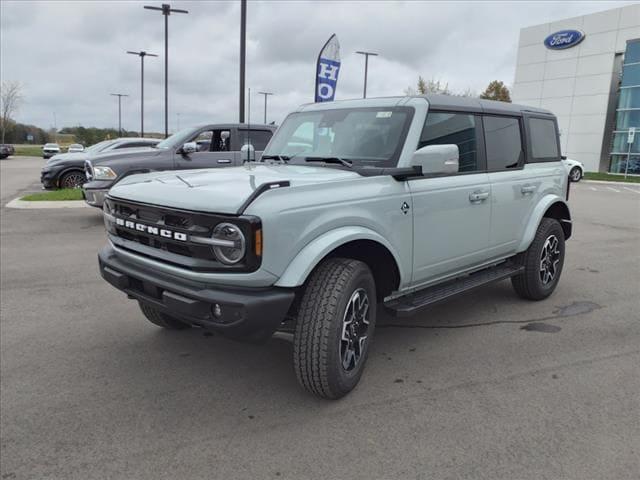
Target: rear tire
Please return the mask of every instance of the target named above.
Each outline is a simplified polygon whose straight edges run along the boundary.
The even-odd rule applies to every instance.
[[[190,328],[192,326],[176,318],[161,312],[157,309],[146,304],[139,302],[140,309],[147,319],[152,323],[163,328],[171,330],[182,330]]]
[[[544,217],[541,221],[533,241],[527,251],[521,254],[520,261],[524,268],[524,272],[519,275],[512,277],[511,281],[514,289],[520,297],[531,300],[541,300],[548,297],[555,290],[562,271],[565,254],[565,241],[563,229],[556,219]]]
[[[329,399],[337,399],[347,394],[356,386],[362,375],[375,328],[376,316],[376,292],[374,279],[368,266],[360,261],[342,258],[330,258],[319,265],[311,275],[303,292],[298,312],[294,340],[294,368],[299,382],[305,389],[319,397]]]

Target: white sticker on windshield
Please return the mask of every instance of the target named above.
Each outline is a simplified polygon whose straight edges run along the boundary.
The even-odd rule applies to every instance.
[[[388,118],[392,116],[392,112],[390,111],[380,111],[376,113],[376,118]]]

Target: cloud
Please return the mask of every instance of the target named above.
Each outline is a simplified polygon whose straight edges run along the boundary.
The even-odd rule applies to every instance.
[[[262,121],[264,102],[258,91],[271,91],[268,120],[280,122],[290,110],[313,99],[315,60],[319,50],[331,33],[337,33],[341,44],[342,67],[336,99],[360,97],[362,93],[364,59],[353,52],[364,49],[380,53],[369,64],[368,96],[401,95],[407,86],[415,85],[418,75],[443,80],[454,90],[482,90],[493,78],[513,82],[519,28],[615,7],[631,2],[452,2],[250,1],[248,5],[247,86],[251,88],[251,121]],[[0,71],[3,80],[20,80],[25,86],[25,101],[16,119],[46,128],[53,125],[55,111],[58,127],[78,125],[107,127],[117,125],[117,101],[110,93],[130,94],[123,101],[123,126],[128,129],[139,129],[140,89],[140,59],[124,52],[143,49],[161,55],[145,59],[145,130],[163,132],[164,118],[164,27],[161,13],[142,9],[145,4],[155,5],[154,1],[100,2],[39,2],[4,0],[0,4]],[[200,123],[237,121],[238,115],[239,2],[173,2],[172,7],[190,10],[188,15],[175,14],[169,17],[169,66],[170,130],[183,126]]]

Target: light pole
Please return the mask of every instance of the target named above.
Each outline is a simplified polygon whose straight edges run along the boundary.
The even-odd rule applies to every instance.
[[[132,52],[134,51],[128,51],[125,53],[139,56],[141,61],[141,118],[140,137],[144,137],[144,57],[146,56],[157,57],[158,55],[146,52],[147,51]]]
[[[267,124],[267,97],[274,94],[271,92],[258,92],[259,94],[264,95],[264,124]]]
[[[357,54],[360,54],[365,56],[365,60],[364,81],[364,85],[363,98],[366,98],[367,88],[367,82],[368,64],[368,60],[369,56],[378,56],[378,54],[376,53],[364,51],[356,51]]]
[[[246,47],[246,11],[247,7],[246,0],[241,0],[241,14],[240,37],[240,63],[239,86],[239,123],[244,123],[245,107],[245,69]]]
[[[120,138],[122,136],[121,119],[121,98],[129,96],[130,95],[118,93],[112,93],[109,95],[113,96],[117,96],[118,98],[118,130]]]
[[[162,7],[148,6],[144,6],[145,9],[161,11],[164,16],[165,34],[165,138],[168,137],[168,16],[172,13],[181,13],[188,14],[188,10],[172,9],[169,4],[162,4]]]

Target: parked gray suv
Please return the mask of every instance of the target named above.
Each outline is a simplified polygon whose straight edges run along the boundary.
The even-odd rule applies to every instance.
[[[188,128],[176,133],[151,148],[132,153],[119,153],[115,152],[87,159],[85,163],[85,174],[88,182],[83,185],[83,195],[89,205],[101,208],[106,194],[112,186],[123,178],[134,173],[168,170],[196,169],[240,165],[244,162],[259,159],[262,151],[271,138],[276,127],[271,125],[220,124],[213,124]]]
[[[505,103],[458,97],[428,95],[397,98],[367,99],[306,105],[289,115],[264,151],[261,161],[231,168],[143,174],[127,177],[111,189],[103,209],[109,244],[99,253],[100,271],[105,280],[137,301],[148,321],[170,330],[197,326],[239,339],[261,342],[278,330],[293,332],[293,364],[300,385],[320,397],[336,399],[351,391],[360,379],[372,342],[379,307],[399,316],[410,315],[437,302],[488,283],[510,278],[516,293],[525,299],[541,300],[551,295],[559,282],[565,255],[565,242],[572,234],[568,175],[562,163],[556,118],[549,111]]]

